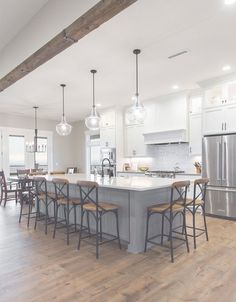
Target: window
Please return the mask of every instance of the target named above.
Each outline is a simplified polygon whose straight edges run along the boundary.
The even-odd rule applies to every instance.
[[[35,160],[37,165],[38,163],[38,168],[41,169],[46,170],[47,172],[48,168],[48,151],[47,153],[48,147],[48,142],[46,137],[38,137],[37,139],[38,151],[40,151],[35,154]]]
[[[10,135],[9,138],[9,161],[10,171],[10,175],[12,175],[16,174],[18,169],[24,169],[25,167],[25,141],[24,136]]]

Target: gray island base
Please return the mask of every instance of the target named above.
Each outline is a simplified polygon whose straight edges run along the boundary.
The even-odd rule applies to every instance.
[[[147,206],[169,202],[171,186],[175,180],[173,179],[138,177],[132,177],[126,178],[122,177],[106,178],[94,177],[93,175],[77,174],[67,175],[56,175],[56,178],[63,178],[68,180],[70,184],[70,197],[79,197],[79,190],[76,184],[77,180],[86,180],[97,181],[99,185],[99,200],[104,201],[111,202],[119,206],[119,218],[120,236],[123,244],[126,244],[128,252],[133,253],[139,253],[144,251],[146,224]],[[104,232],[114,235],[116,234],[116,227],[111,213],[103,217],[102,226]],[[151,236],[161,232],[161,217],[154,215],[150,221],[149,233]],[[47,176],[49,191],[53,191],[53,186],[51,182],[54,176]],[[174,226],[178,226],[181,221],[181,217],[176,217]],[[95,229],[95,224],[91,215],[90,221],[91,229]],[[165,222],[165,233],[168,234],[168,224]],[[71,217],[73,223],[73,214]],[[78,213],[79,218],[80,213]]]

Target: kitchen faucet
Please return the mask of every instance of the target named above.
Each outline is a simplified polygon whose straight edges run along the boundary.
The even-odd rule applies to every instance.
[[[102,161],[102,169],[101,176],[104,177],[104,166],[105,168],[104,162],[107,161],[108,161],[109,165],[109,177],[112,177],[112,173],[111,168],[112,164],[111,166],[111,162],[109,158],[104,158]]]

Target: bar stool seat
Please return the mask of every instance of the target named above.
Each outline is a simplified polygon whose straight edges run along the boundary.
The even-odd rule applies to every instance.
[[[60,199],[60,196],[57,200],[58,205],[59,204],[68,205],[66,204],[73,205],[80,205],[81,203],[80,199],[76,198],[71,198],[71,196],[69,200],[66,198],[61,197]]]
[[[148,208],[149,211],[158,213],[162,213],[166,211],[169,211],[170,209],[170,203],[167,204],[165,203],[161,204],[160,204],[149,207]],[[184,209],[184,206],[180,204],[176,204],[172,205],[172,212],[174,212],[179,211]]]
[[[98,210],[99,212],[106,211],[118,210],[120,208],[116,205],[111,203],[105,202],[99,202],[98,206]],[[90,203],[86,203],[88,204],[84,204],[83,208],[88,211],[96,212],[96,204]]]
[[[186,206],[193,206],[194,204],[194,200],[191,198],[187,198],[186,201]],[[195,201],[195,205],[198,206],[205,204],[204,203],[204,201],[200,199],[196,199]]]

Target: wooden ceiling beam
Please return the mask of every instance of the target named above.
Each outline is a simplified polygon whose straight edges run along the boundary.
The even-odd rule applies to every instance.
[[[82,38],[101,25],[122,11],[132,4],[138,0],[101,0],[94,6],[81,16],[75,21],[52,39],[38,50],[26,59],[6,75],[0,79],[0,91],[2,91],[10,86],[34,70],[41,65],[48,61],[55,56],[73,44],[77,42]]]

